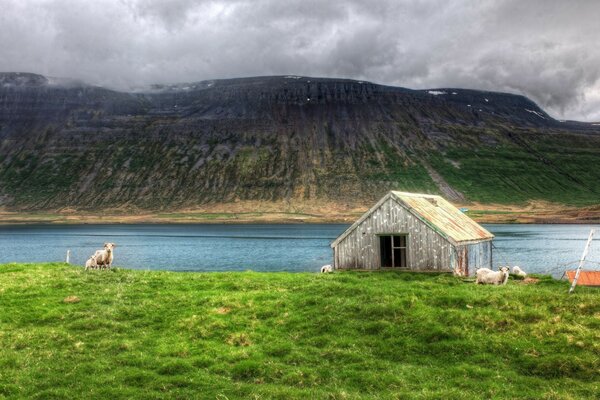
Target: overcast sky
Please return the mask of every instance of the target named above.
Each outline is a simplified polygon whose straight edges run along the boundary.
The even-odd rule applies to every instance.
[[[292,0],[0,0],[0,71],[34,72],[50,76],[78,78],[90,83],[121,89],[153,83],[172,83],[231,77],[284,74],[351,78],[413,88],[458,87],[514,92],[528,95],[556,118],[600,121],[600,1],[508,0],[504,1]]]

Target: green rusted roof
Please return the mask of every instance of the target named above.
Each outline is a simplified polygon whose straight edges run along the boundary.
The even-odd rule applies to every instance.
[[[396,191],[391,191],[360,218],[332,243],[330,247],[335,247],[388,199],[392,197],[414,215],[446,239],[456,244],[463,242],[474,242],[490,240],[495,236],[462,212],[457,208],[440,196],[435,195],[412,193]]]
[[[495,236],[492,234],[442,197],[435,195],[421,194],[395,191],[391,191],[392,195],[414,213],[430,224],[430,226],[449,238],[456,242],[478,241],[491,239]]]

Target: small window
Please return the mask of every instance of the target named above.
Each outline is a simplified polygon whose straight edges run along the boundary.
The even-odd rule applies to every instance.
[[[381,267],[408,268],[407,261],[407,235],[382,235],[380,238],[380,245]]]

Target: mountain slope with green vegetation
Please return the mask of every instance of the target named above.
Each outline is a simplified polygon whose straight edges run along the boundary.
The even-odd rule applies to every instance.
[[[180,273],[122,270],[85,272],[82,268],[61,264],[0,264],[0,398],[69,399],[239,398],[302,399],[310,398],[353,399],[407,398],[424,399],[528,398],[533,399],[592,399],[600,392],[600,291],[580,286],[574,295],[567,295],[568,284],[545,277],[531,285],[513,279],[505,286],[479,286],[448,275],[385,272],[381,273]]]
[[[192,209],[209,204],[235,204],[241,202],[260,202],[276,204],[271,211],[291,211],[306,204],[322,204],[349,209],[368,205],[391,189],[442,194],[453,201],[511,204],[542,201],[579,206],[598,205],[600,200],[600,169],[592,166],[600,164],[600,125],[554,120],[529,99],[517,95],[460,89],[414,90],[351,80],[295,77],[262,77],[198,82],[193,84],[153,87],[141,92],[124,93],[70,81],[59,81],[32,74],[0,74],[0,208],[9,211],[105,210],[170,211]]]

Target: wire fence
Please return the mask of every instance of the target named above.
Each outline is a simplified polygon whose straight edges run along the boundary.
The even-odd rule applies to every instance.
[[[560,275],[562,280],[565,276],[568,269],[576,269],[581,259],[576,259],[572,261],[558,263],[553,267],[537,271],[534,273],[543,274],[547,274],[555,276]],[[592,254],[596,257],[599,257],[598,260],[592,259],[586,259],[583,264],[582,270],[591,271],[600,271],[600,240],[596,239],[592,241],[589,255]],[[517,264],[508,262],[506,254],[495,246],[492,241],[492,246],[494,250],[494,254],[500,258],[504,265],[509,266],[513,266]],[[582,251],[585,244],[585,240],[582,243]]]

